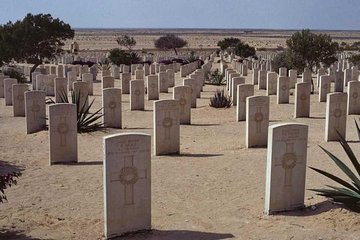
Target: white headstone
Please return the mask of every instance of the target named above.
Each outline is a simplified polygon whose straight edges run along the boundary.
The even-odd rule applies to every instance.
[[[179,101],[180,109],[180,124],[191,124],[191,87],[189,86],[177,86],[173,88],[173,99],[177,100]]]
[[[339,140],[338,133],[344,138],[346,138],[346,127],[347,115],[346,111],[347,107],[347,93],[342,93],[336,92],[338,93],[329,93],[327,96],[326,108],[325,131],[325,141],[335,141]]]
[[[298,82],[300,83],[296,83],[295,90],[295,110],[294,117],[297,118],[304,117],[308,118],[310,115],[310,94],[311,84],[306,82]]]
[[[348,115],[353,114],[360,115],[360,81],[350,81],[349,80],[347,89],[348,97],[347,113]]]
[[[142,80],[131,80],[130,83],[130,110],[144,110],[144,81]]]
[[[43,91],[28,91],[24,93],[25,97],[25,108],[26,124],[27,134],[28,134],[40,131],[46,128],[46,106],[45,101],[46,93]]]
[[[250,84],[239,84],[241,85],[237,85],[237,100],[236,117],[236,121],[242,121],[246,120],[246,98],[254,95],[254,85]]]
[[[106,88],[108,89],[103,89],[102,100],[103,104],[102,109],[103,107],[103,122],[105,127],[118,128],[122,128],[122,106],[121,101],[122,97],[122,93],[121,89],[117,88]]]
[[[13,78],[8,78],[4,79],[4,89],[5,105],[7,106],[11,106],[12,104],[12,96],[13,94],[12,89],[12,85],[17,84],[17,79]]]

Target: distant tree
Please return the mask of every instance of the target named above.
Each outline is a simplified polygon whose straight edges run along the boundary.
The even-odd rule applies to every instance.
[[[240,42],[237,43],[234,48],[234,53],[239,56],[243,58],[253,57],[256,56],[256,51],[254,47],[249,46],[249,45],[244,43],[240,41]]]
[[[288,53],[292,63],[297,69],[302,71],[306,66],[313,71],[315,66],[320,66],[320,63],[324,63],[325,65],[329,65],[336,61],[336,54],[339,48],[338,43],[332,41],[331,37],[326,34],[314,34],[310,30],[306,29],[295,33],[286,41],[289,53]]]
[[[132,64],[136,64],[140,62],[140,59],[138,55],[134,52],[125,51],[121,49],[117,48],[110,50],[110,52],[108,58],[112,63],[118,65],[118,66],[121,64],[131,65]]]
[[[60,47],[64,46],[64,40],[71,39],[74,37],[74,30],[72,30],[70,25],[65,23],[58,18],[54,19],[50,14],[39,14],[37,15],[27,14],[23,20],[19,20],[14,23],[10,22],[0,26],[0,60],[1,64],[8,63],[14,60],[19,62],[24,60],[28,63],[34,64],[30,72],[30,78],[32,73],[38,65],[42,64],[45,59],[51,60],[56,56],[63,51]]]
[[[126,48],[130,51],[132,51],[133,48],[136,44],[136,40],[132,37],[131,37],[128,35],[125,34],[121,36],[116,39],[117,43],[121,46],[127,47]]]
[[[285,67],[288,69],[293,69],[294,67],[292,60],[292,59],[288,50],[285,50],[275,55],[272,61],[272,67],[277,73],[280,67]]]
[[[173,34],[168,34],[166,35],[161,37],[155,41],[155,47],[159,49],[170,50],[174,50],[175,54],[178,55],[177,49],[180,48],[181,48],[187,45],[187,42],[183,39]]]
[[[217,47],[218,45],[222,51],[226,50],[230,48],[234,48],[237,44],[241,42],[241,40],[237,38],[229,37],[231,38],[225,38],[217,43]]]
[[[357,55],[353,55],[348,58],[349,62],[357,66],[359,66],[360,64],[360,54],[355,54]]]

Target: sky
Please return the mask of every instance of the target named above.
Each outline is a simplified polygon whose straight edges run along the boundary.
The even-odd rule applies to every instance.
[[[74,28],[226,28],[297,29],[307,28],[312,29],[341,30],[360,30],[360,0],[0,0],[0,24],[21,19],[28,13],[36,14],[41,13],[49,13],[54,17],[59,18]]]

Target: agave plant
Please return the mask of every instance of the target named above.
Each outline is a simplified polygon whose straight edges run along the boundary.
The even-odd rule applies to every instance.
[[[216,108],[226,108],[230,107],[232,103],[230,98],[228,97],[224,94],[224,90],[219,90],[219,89],[215,91],[214,97],[210,98],[210,106]]]
[[[77,129],[78,133],[92,132],[103,129],[103,122],[99,122],[98,120],[104,115],[100,113],[102,109],[102,108],[99,109],[93,113],[89,112],[95,100],[94,98],[90,103],[91,104],[87,104],[89,100],[89,95],[86,96],[86,102],[85,100],[83,104],[81,104],[81,96],[80,92],[71,91],[71,103],[76,104],[77,108]],[[65,90],[59,92],[60,98],[62,102],[66,103],[70,103],[68,96]]]
[[[7,201],[7,198],[5,194],[5,189],[17,184],[17,182],[16,178],[18,178],[21,176],[21,172],[17,171],[12,171],[14,172],[4,174],[0,174],[0,203],[4,203],[4,201]]]
[[[309,167],[313,170],[327,177],[343,186],[340,187],[337,186],[325,185],[329,188],[317,189],[309,189],[318,193],[318,195],[324,196],[331,199],[335,202],[341,203],[356,211],[360,211],[360,164],[344,137],[343,137],[338,133],[340,141],[339,141],[355,169],[357,171],[354,172],[342,161],[333,154],[328,151],[320,146],[320,147],[330,158],[347,176],[351,181],[351,183],[334,175],[323,170],[312,167]]]
[[[223,84],[224,80],[224,74],[220,73],[221,72],[217,69],[213,72],[208,74],[208,79],[209,83],[215,85],[219,85]]]

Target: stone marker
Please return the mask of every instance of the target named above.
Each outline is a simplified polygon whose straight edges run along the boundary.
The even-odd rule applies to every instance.
[[[28,84],[13,84],[12,87],[12,96],[13,112],[13,116],[16,117],[25,117],[25,106],[24,93],[30,89],[30,85]]]
[[[191,124],[191,87],[189,86],[177,86],[173,88],[173,99],[177,100],[179,101],[180,109],[180,124]]]
[[[114,77],[110,76],[105,76],[103,77],[102,78],[102,89],[109,88],[114,88]]]
[[[7,106],[11,106],[12,104],[12,85],[17,84],[17,79],[13,78],[7,78],[5,79],[4,80],[4,89],[5,105]]]
[[[82,81],[88,83],[89,89],[88,91],[89,95],[93,95],[93,74],[89,73],[83,73],[82,76]]]
[[[236,77],[232,78],[232,84],[231,88],[232,92],[231,96],[232,98],[233,106],[236,106],[237,102],[237,86],[240,84],[245,84],[245,77]]]
[[[144,110],[144,81],[142,80],[131,80],[130,83],[130,110]]]
[[[237,85],[237,97],[236,102],[237,100],[236,117],[236,121],[242,121],[246,120],[246,98],[254,95],[254,85],[250,84],[239,84],[241,85]]]
[[[151,229],[151,136],[146,134],[138,133],[122,133],[105,137],[103,141],[105,159],[104,160],[104,211],[105,237],[108,239],[123,235],[125,233]]]
[[[84,106],[86,109],[89,105],[88,92],[88,83],[84,82],[83,82],[78,81],[73,83],[73,90],[76,97],[79,96],[79,107],[81,110]]]
[[[195,90],[193,89],[196,89],[196,82],[195,80],[190,78],[185,78],[187,79],[183,79],[183,85],[186,86],[190,86],[191,88],[191,108],[196,108],[197,104],[196,103],[197,95]]]
[[[168,75],[168,87],[174,87],[175,85],[175,74],[173,69],[167,69],[166,71]]]
[[[344,85],[347,86],[348,86],[348,82],[351,81],[351,69],[345,69],[344,72]]]
[[[348,95],[347,114],[349,115],[353,114],[360,115],[360,82],[358,81],[349,81],[347,91]]]
[[[326,108],[325,131],[325,141],[339,141],[338,131],[342,137],[346,139],[346,127],[347,115],[346,111],[347,105],[347,93],[329,93],[327,96]]]
[[[305,68],[303,73],[302,76],[302,82],[309,83],[311,83],[312,79],[312,72],[307,68]]]
[[[168,85],[169,87],[168,80],[168,76],[167,72],[163,71],[164,72],[159,72],[158,74],[159,90],[160,93],[168,93]]]
[[[122,73],[121,76],[121,84],[122,94],[129,94],[130,92],[130,85],[131,77],[131,73]]]
[[[103,89],[102,100],[103,104],[102,109],[103,107],[103,122],[105,127],[118,128],[122,128],[122,107],[121,103],[122,93],[121,89],[117,88],[106,88],[108,89]]]
[[[336,71],[335,74],[335,86],[334,91],[337,92],[343,92],[344,86],[344,72],[340,71]]]
[[[310,115],[310,94],[311,84],[307,82],[299,82],[301,83],[296,83],[295,90],[295,110],[294,117],[297,118],[304,117],[308,118]]]
[[[252,79],[252,83],[253,85],[257,85],[258,83],[259,70],[258,68],[254,68],[253,70]]]
[[[292,69],[290,70],[289,70],[290,86],[291,89],[294,89],[295,87],[296,82],[297,84],[297,70]]]
[[[283,211],[295,210],[304,207],[305,182],[306,172],[307,152],[308,130],[308,126],[306,125],[294,123],[284,123],[282,124],[276,124],[269,127],[268,145],[267,154],[266,184],[265,199],[265,214],[271,214]]]
[[[180,120],[179,116],[180,110],[180,105],[178,100],[158,100],[154,102],[154,116],[154,152],[156,156],[160,155],[173,154],[178,154],[180,151]]]
[[[287,68],[285,67],[280,67],[279,70],[279,76],[287,76]]]
[[[158,79],[158,75],[148,75],[147,78],[147,99],[150,100],[158,100],[159,98],[159,94]]]
[[[4,98],[4,79],[9,78],[9,76],[7,76],[3,75],[5,76],[0,76],[0,98]]]
[[[258,89],[266,89],[267,81],[267,71],[265,70],[260,70],[259,73],[258,78],[259,76],[258,85]]]
[[[72,70],[73,71],[69,71],[67,76],[68,82],[68,90],[71,91],[73,90],[73,83],[77,81],[76,71]],[[36,88],[39,90],[42,90],[38,88]]]
[[[267,86],[266,88],[267,92],[267,96],[272,95],[276,95],[277,93],[277,84],[278,74],[274,72],[268,72],[267,75]]]
[[[25,106],[26,126],[27,134],[28,134],[40,131],[46,128],[46,103],[45,105],[46,92],[44,91],[27,91],[24,93],[25,97]]]
[[[76,104],[62,103],[58,104],[54,104],[49,106],[49,127],[50,165],[57,163],[73,162],[77,162],[77,115]]]
[[[289,100],[290,78],[286,76],[279,76],[277,80],[277,104],[284,104],[289,103]]]
[[[54,79],[54,83],[55,101],[57,103],[62,103],[64,99],[62,99],[66,96],[68,96],[68,90],[67,92],[68,83],[66,78],[64,78],[58,77]]]
[[[331,76],[327,75],[322,75],[320,76],[319,89],[319,102],[326,102],[328,92],[329,93],[330,93],[331,83]]]
[[[140,69],[136,70],[135,71],[135,79],[138,80],[144,80],[144,70]]]
[[[269,121],[269,97],[265,96],[252,96],[246,98],[246,147],[249,148],[254,147],[267,146],[268,129]]]

